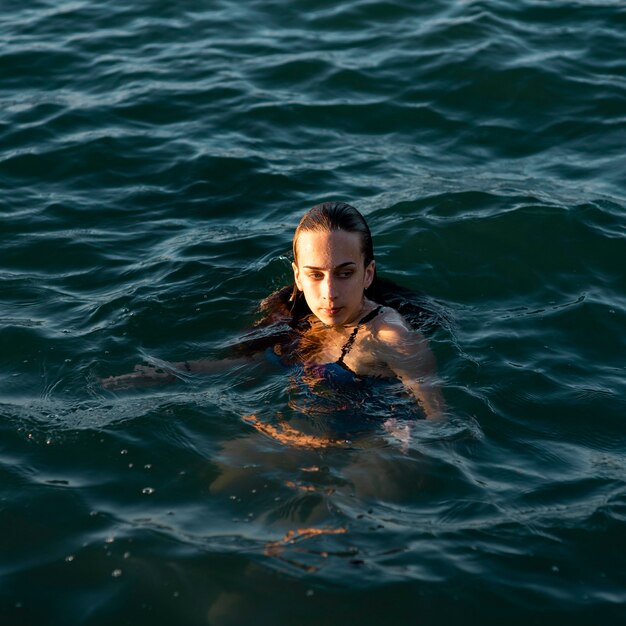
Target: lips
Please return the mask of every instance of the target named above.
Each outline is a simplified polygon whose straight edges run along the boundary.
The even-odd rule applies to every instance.
[[[330,317],[334,317],[339,314],[339,313],[342,309],[342,307],[335,307],[331,308],[323,308],[322,310],[324,314]]]

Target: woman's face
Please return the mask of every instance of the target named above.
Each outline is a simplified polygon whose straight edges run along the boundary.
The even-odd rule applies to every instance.
[[[296,246],[297,263],[293,264],[294,276],[297,287],[302,291],[309,307],[315,316],[325,325],[340,325],[353,323],[357,321],[362,310],[364,291],[373,282],[375,262],[371,261],[367,267],[364,266],[364,256],[361,250],[361,239],[359,234],[340,230],[327,232],[304,231],[300,233]]]

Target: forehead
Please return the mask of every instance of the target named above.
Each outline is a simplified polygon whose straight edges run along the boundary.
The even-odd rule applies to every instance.
[[[352,262],[358,265],[363,263],[363,254],[361,248],[361,239],[359,233],[340,231],[324,231],[320,232],[310,231],[301,232],[296,243],[297,262],[300,267],[309,266],[326,269],[330,269],[346,263]]]

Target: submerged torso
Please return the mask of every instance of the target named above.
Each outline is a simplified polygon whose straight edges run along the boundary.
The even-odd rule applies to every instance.
[[[390,310],[375,304],[356,324],[337,327],[325,327],[313,315],[302,321],[296,341],[288,346],[275,345],[269,353],[270,360],[283,364],[289,371],[289,406],[294,412],[289,417],[290,424],[299,429],[330,433],[336,436],[345,436],[379,427],[382,420],[402,416],[411,419],[424,417],[414,400],[380,355],[377,328]],[[391,316],[397,316],[396,311],[391,311]]]

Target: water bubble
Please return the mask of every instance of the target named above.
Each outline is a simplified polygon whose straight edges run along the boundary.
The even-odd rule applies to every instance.
[[[150,469],[152,468],[152,464],[145,464],[144,467],[144,469]]]
[[[123,556],[124,559],[128,559],[131,555],[131,553],[127,551],[127,552],[124,553]]]
[[[105,543],[110,544],[112,544],[115,540],[115,538],[113,537],[108,537],[105,539]]]
[[[121,569],[114,569],[112,573],[112,577],[116,578],[121,576],[123,572],[122,571]]]
[[[73,555],[68,555],[65,559],[66,562],[71,562],[75,560],[75,556]]]
[[[151,487],[147,487],[142,490],[142,492],[143,494],[148,495],[152,495],[155,491],[155,489]]]
[[[128,454],[128,450],[126,449],[122,449],[120,453],[121,455],[125,455]]]
[[[308,597],[312,597],[314,594],[314,590],[310,589],[306,591],[306,596]]]

